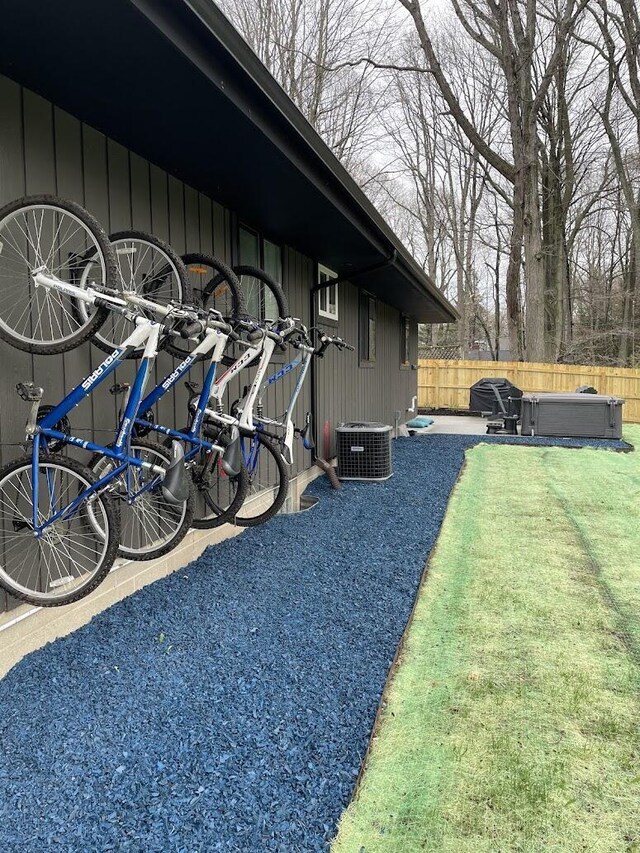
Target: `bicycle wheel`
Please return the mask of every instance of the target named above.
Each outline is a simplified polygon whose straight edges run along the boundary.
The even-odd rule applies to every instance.
[[[165,305],[171,302],[189,304],[192,300],[191,288],[184,265],[176,253],[165,243],[154,236],[141,231],[122,231],[110,236],[117,263],[117,289],[121,291],[132,291],[154,302]],[[98,334],[93,335],[93,341],[102,351],[111,352],[132,332],[131,322],[120,315],[111,313]],[[86,256],[79,284],[85,287],[85,281],[92,276],[94,257]],[[130,306],[133,311],[138,310],[140,314],[155,319],[160,319],[152,313]],[[127,358],[139,358],[143,352],[141,347],[129,354]],[[168,336],[163,336],[158,349],[162,349],[168,344]],[[80,313],[87,310],[80,305]]]
[[[195,486],[196,498],[193,526],[198,529],[211,529],[228,522],[233,523],[247,495],[249,487],[249,478],[244,464],[238,476],[231,477],[225,473],[222,463],[222,455],[217,451],[202,451],[199,461],[191,470]],[[205,435],[214,441],[217,434],[205,429]]]
[[[237,265],[233,269],[239,281],[247,315],[260,321],[267,320],[275,320],[288,317],[289,313],[288,301],[281,286],[266,272],[256,267],[247,265]],[[203,307],[209,307],[211,300],[215,298],[215,292],[224,279],[217,275],[205,288],[203,295]]]
[[[132,464],[113,483],[115,497],[120,500],[120,514],[121,520],[119,556],[138,561],[150,560],[164,555],[176,547],[188,532],[193,516],[195,496],[192,485],[190,497],[184,503],[176,505],[167,501],[163,494],[159,474]],[[167,449],[153,442],[137,438],[130,443],[130,455],[138,457],[144,462],[166,469],[171,461],[171,454]],[[119,462],[96,453],[89,462],[89,466],[96,476],[101,477],[117,466]],[[96,524],[96,532],[101,535],[100,526]],[[151,488],[141,491],[156,481]]]
[[[82,303],[82,312],[76,299],[55,289],[35,284],[32,275],[35,269],[66,284],[77,284],[83,258],[89,253],[95,258],[87,284],[98,289],[115,287],[116,265],[114,252],[102,227],[88,212],[75,203],[46,195],[21,198],[0,209],[0,337],[20,350],[42,354],[62,353],[74,348],[89,338],[106,321],[108,310]]]
[[[33,483],[31,455],[27,455],[1,468],[0,473],[0,585],[12,596],[42,607],[68,604],[89,594],[107,575],[115,559],[119,536],[119,522],[117,508],[107,493],[94,494],[67,517],[63,516],[46,528],[39,539],[33,535]],[[92,472],[73,460],[44,455],[40,458],[38,473],[38,516],[40,525],[69,505],[97,480]],[[88,514],[99,521],[102,533],[97,536]]]
[[[243,438],[243,451],[249,482],[247,497],[236,515],[236,525],[245,527],[260,525],[274,516],[282,506],[288,493],[289,477],[284,461],[276,445],[258,431],[252,438]]]
[[[243,297],[238,279],[232,269],[214,257],[199,253],[191,253],[181,256],[185,266],[189,285],[195,304],[202,305],[203,294],[213,279],[219,281],[213,289],[207,303],[207,308],[217,310],[226,319],[232,322],[246,314]],[[195,348],[197,341],[174,337],[168,342],[167,349],[174,357],[183,358]]]
[[[232,321],[245,315],[246,309],[243,293],[238,278],[233,269],[215,257],[199,253],[189,253],[182,256],[182,260],[186,267],[189,283],[195,299],[201,304],[206,291],[209,308],[219,311],[225,319]],[[215,285],[210,284],[215,280]]]

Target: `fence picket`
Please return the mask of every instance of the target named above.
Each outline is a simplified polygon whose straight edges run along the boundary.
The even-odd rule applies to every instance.
[[[458,360],[421,359],[419,363],[418,384],[418,404],[420,408],[436,408],[467,409],[469,402],[469,387],[482,378],[489,376],[504,376],[525,392],[543,392],[547,391],[571,392],[581,385],[592,385],[599,393],[624,398],[623,418],[627,422],[640,422],[640,369],[518,362],[497,362]]]

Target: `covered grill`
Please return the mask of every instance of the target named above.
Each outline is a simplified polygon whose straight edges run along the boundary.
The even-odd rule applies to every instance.
[[[492,416],[504,414],[520,414],[520,402],[523,392],[515,386],[506,378],[483,378],[470,387],[469,411],[488,414]]]

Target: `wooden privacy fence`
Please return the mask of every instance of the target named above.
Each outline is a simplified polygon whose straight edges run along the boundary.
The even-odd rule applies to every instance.
[[[420,408],[436,408],[469,409],[469,388],[482,377],[505,377],[525,392],[571,392],[581,385],[592,385],[599,393],[623,398],[625,402],[623,409],[623,419],[628,422],[640,422],[640,369],[537,363],[425,359],[419,361],[418,388],[418,404]]]

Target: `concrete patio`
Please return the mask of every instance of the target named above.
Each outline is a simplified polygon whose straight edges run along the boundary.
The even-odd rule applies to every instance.
[[[434,423],[428,427],[416,430],[419,434],[453,434],[482,435],[486,434],[486,430],[487,420],[481,417],[469,416],[445,415],[428,415],[433,419]]]

